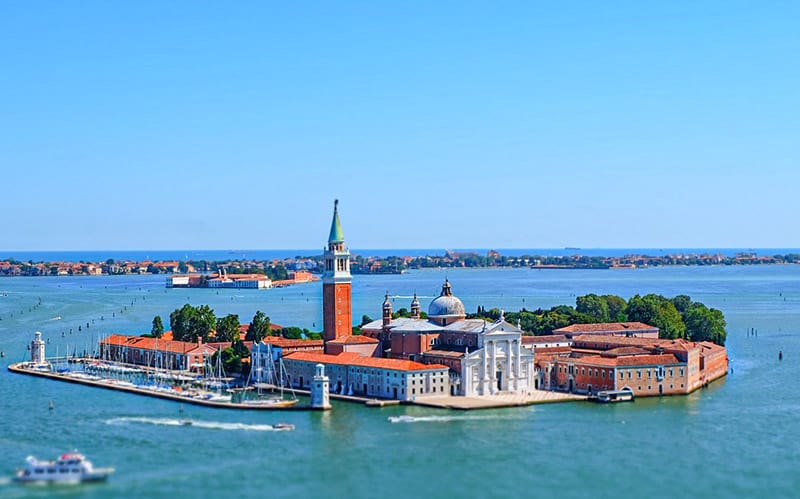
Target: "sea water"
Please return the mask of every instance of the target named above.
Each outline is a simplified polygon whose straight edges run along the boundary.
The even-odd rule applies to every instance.
[[[399,275],[353,276],[353,316],[379,318],[384,293],[392,295],[394,308],[409,307],[412,294],[419,294],[424,310],[447,276],[468,310],[497,307],[510,311],[573,303],[583,293],[686,295],[723,311],[728,322],[728,348],[731,372],[726,378],[688,396],[642,399],[630,404],[597,405],[584,402],[552,404],[465,413],[408,406],[373,408],[334,401],[331,412],[244,412],[185,406],[182,414],[175,402],[14,374],[4,368],[29,356],[26,346],[38,329],[48,341],[47,355],[92,352],[99,338],[112,333],[139,334],[147,332],[156,313],[168,324],[169,312],[185,303],[211,305],[218,316],[236,312],[245,323],[259,309],[275,323],[321,330],[321,284],[315,283],[270,290],[165,289],[164,276],[0,278],[0,349],[6,353],[0,372],[0,497],[333,497],[588,497],[797,497],[800,493],[800,430],[797,425],[800,406],[800,266],[673,267],[626,270],[433,269]],[[107,483],[65,487],[21,487],[8,481],[28,454],[47,459],[76,448],[100,466],[117,468]],[[295,431],[269,431],[278,421],[295,424]],[[388,417],[410,415],[410,420],[392,423]],[[189,426],[179,424],[187,416],[194,422]]]

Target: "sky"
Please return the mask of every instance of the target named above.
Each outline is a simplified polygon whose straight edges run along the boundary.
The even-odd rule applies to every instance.
[[[800,2],[615,2],[326,1],[322,2],[92,1],[4,2],[0,21],[0,166],[2,174],[0,250],[247,249],[321,248],[327,240],[334,198],[338,198],[346,242],[352,248],[585,248],[800,247],[797,218],[800,208]]]

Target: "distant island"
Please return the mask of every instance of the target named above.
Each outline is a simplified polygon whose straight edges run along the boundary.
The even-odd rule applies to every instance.
[[[433,268],[477,268],[500,267],[543,269],[629,269],[662,266],[745,265],[800,264],[800,253],[779,254],[768,256],[746,251],[732,255],[701,253],[682,253],[658,256],[635,254],[620,256],[586,256],[578,254],[565,256],[526,255],[516,256],[501,255],[498,251],[491,250],[486,253],[447,251],[442,255],[376,257],[352,254],[350,271],[354,274],[400,274],[410,269]],[[245,259],[166,261],[138,261],[109,259],[97,262],[33,261],[20,261],[10,257],[0,261],[0,276],[60,276],[93,275],[169,274],[199,274],[223,271],[229,276],[245,274],[263,275],[274,281],[290,281],[294,272],[322,273],[323,255],[312,255],[270,260]]]

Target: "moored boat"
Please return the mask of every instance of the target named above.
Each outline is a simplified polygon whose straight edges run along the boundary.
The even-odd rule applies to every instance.
[[[106,480],[110,474],[114,473],[114,468],[95,468],[92,463],[81,454],[74,452],[62,454],[56,461],[41,461],[31,456],[26,457],[26,467],[17,471],[14,480],[20,483],[76,483],[102,481]]]
[[[601,391],[597,393],[596,397],[591,398],[600,403],[610,403],[634,401],[634,394],[632,390],[626,389],[611,391]]]

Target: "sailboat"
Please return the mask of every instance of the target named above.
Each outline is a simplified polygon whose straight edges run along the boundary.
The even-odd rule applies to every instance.
[[[208,391],[209,390],[216,389],[216,393],[209,393],[207,397],[202,397],[206,400],[218,402],[231,402],[231,395],[223,393],[223,389],[229,388],[224,378],[224,373],[221,361],[221,354],[217,352],[216,359],[216,365],[211,377],[206,379],[203,383]]]
[[[266,376],[262,376],[263,368],[254,366],[250,374],[247,384],[256,387],[257,398],[248,400],[242,400],[241,403],[248,405],[254,405],[276,407],[276,408],[293,406],[299,402],[294,392],[288,384],[285,368],[282,358],[277,359],[278,368],[276,373],[275,364],[272,349],[270,344],[266,344],[267,350],[267,357],[269,360],[266,364]],[[279,388],[279,395],[265,398],[262,395],[262,387],[266,385]],[[291,395],[291,399],[284,399],[284,386],[288,386]],[[252,383],[253,370],[259,373],[256,382]]]

